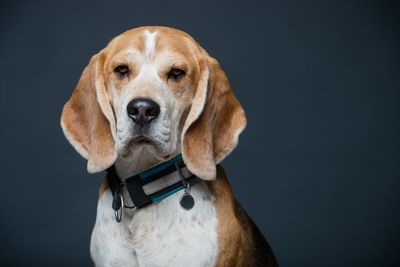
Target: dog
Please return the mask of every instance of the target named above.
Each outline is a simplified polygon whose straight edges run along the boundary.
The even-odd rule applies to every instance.
[[[173,28],[154,26],[133,28],[116,37],[103,49],[91,58],[70,98],[64,106],[61,117],[61,124],[65,137],[86,160],[89,174],[107,170],[107,175],[100,187],[96,220],[91,238],[90,253],[95,266],[278,266],[277,262],[269,245],[256,226],[234,198],[231,187],[220,163],[237,145],[239,135],[246,126],[245,112],[231,90],[227,77],[218,62],[213,58],[187,33]]]

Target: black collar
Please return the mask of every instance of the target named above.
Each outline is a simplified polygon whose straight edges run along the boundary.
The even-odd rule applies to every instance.
[[[113,200],[112,207],[115,212],[115,217],[118,222],[121,221],[123,208],[134,208],[139,209],[147,206],[153,203],[159,202],[171,195],[181,190],[185,190],[183,197],[187,198],[191,201],[189,206],[185,206],[181,199],[181,206],[189,210],[194,204],[194,200],[189,193],[190,185],[197,182],[198,178],[187,169],[180,153],[180,155],[158,165],[125,179],[121,179],[116,172],[114,165],[107,169],[107,181],[113,196]],[[123,191],[124,186],[125,187],[134,206],[128,206],[124,204]]]

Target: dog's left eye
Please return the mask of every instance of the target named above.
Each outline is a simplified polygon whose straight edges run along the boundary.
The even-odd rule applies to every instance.
[[[125,65],[121,65],[117,66],[114,70],[114,72],[118,74],[121,78],[125,77],[129,75],[129,68]]]
[[[168,72],[167,76],[168,74],[168,79],[173,78],[171,79],[177,80],[181,79],[186,73],[184,70],[177,68],[170,68],[172,69]]]

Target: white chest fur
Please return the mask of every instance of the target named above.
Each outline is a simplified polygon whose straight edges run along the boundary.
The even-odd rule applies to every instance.
[[[178,192],[160,202],[136,211],[125,209],[124,216],[120,224],[114,220],[114,213],[111,207],[112,197],[110,190],[106,190],[99,201],[95,226],[93,230],[91,242],[91,255],[96,266],[186,266],[215,266],[218,246],[217,241],[217,218],[215,208],[215,201],[205,182],[201,182],[191,187],[191,194],[195,200],[195,206],[190,210],[184,210],[179,204],[179,199],[183,191]]]

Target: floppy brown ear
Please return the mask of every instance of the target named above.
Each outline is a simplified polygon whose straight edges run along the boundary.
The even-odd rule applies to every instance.
[[[115,120],[108,96],[106,90],[102,72],[105,58],[104,54],[100,53],[92,57],[88,65],[84,70],[77,85],[70,98],[64,106],[61,117],[61,125],[65,136],[72,145],[88,162],[87,166],[88,172],[93,173],[101,171],[109,167],[115,162],[117,155],[114,145],[115,127]]]
[[[182,134],[182,154],[185,162],[189,170],[197,176],[206,180],[213,180],[216,176],[216,165],[222,161],[237,145],[239,135],[246,126],[246,119],[244,111],[231,89],[227,77],[217,61],[207,55],[205,60],[200,60],[200,78],[192,106],[185,123]]]

